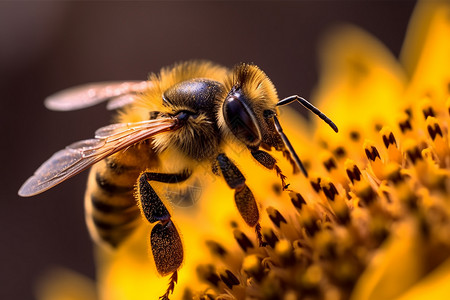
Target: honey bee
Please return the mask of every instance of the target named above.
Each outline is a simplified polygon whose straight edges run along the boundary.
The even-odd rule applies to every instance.
[[[307,177],[307,172],[282,129],[278,117],[278,106],[297,101],[317,115],[337,132],[337,127],[332,121],[306,100],[296,95],[279,100],[275,87],[266,74],[257,65],[241,63],[230,69],[205,61],[187,61],[161,70],[159,74],[152,74],[147,81],[114,82],[96,83],[68,89],[47,98],[45,104],[49,109],[70,111],[108,101],[107,108],[117,110],[117,123],[97,129],[94,138],[76,142],[57,152],[41,165],[33,175],[20,188],[19,195],[24,197],[36,195],[49,189],[84,170],[91,167],[85,195],[86,220],[90,234],[96,243],[114,248],[121,244],[139,224],[141,216],[151,224],[150,245],[157,271],[162,276],[171,275],[169,286],[161,299],[167,299],[173,291],[184,254],[182,241],[178,230],[165,203],[155,191],[153,181],[169,185],[184,182],[201,166],[208,168],[214,174],[223,178],[228,186],[234,190],[234,199],[240,215],[247,224],[255,229],[260,246],[265,246],[260,230],[258,206],[244,176],[236,165],[225,153],[225,145],[231,143],[249,151],[257,163],[270,170],[274,170],[281,180],[282,186],[286,187],[285,178],[275,159],[268,151],[272,149],[282,152],[296,170],[301,170]]]

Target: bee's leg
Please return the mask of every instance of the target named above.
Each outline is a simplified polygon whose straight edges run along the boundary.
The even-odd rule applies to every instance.
[[[252,192],[245,183],[246,179],[233,162],[224,154],[219,154],[217,159],[222,175],[229,187],[235,190],[235,194],[234,196],[236,205],[241,216],[248,225],[255,228],[258,240],[260,246],[264,246],[267,244],[262,239],[261,228],[259,221],[259,212],[258,207]]]
[[[152,229],[150,237],[151,248],[157,270],[160,275],[165,276],[172,273],[170,280],[169,286],[166,292],[160,299],[168,299],[169,294],[173,292],[177,279],[177,272],[183,260],[184,255],[182,242],[179,234],[174,224],[171,219],[171,215],[164,204],[151,186],[149,181],[155,181],[167,183],[175,183],[184,181],[191,175],[187,172],[179,174],[166,174],[145,172],[140,175],[138,182],[137,191],[138,198],[142,212],[146,219],[151,223],[156,223]]]
[[[281,179],[282,189],[285,190],[288,186],[288,184],[286,184],[286,177],[282,172],[278,165],[276,163],[276,159],[274,158],[268,153],[264,151],[260,150],[251,150],[252,155],[259,163],[265,167],[270,170],[275,170],[277,174],[280,178]]]

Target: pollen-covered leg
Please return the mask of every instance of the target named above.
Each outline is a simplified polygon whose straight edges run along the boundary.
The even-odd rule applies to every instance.
[[[261,228],[259,224],[259,212],[258,207],[252,192],[245,183],[245,178],[238,168],[233,164],[225,154],[219,154],[217,158],[222,175],[229,187],[235,190],[235,196],[234,196],[236,205],[241,216],[248,225],[255,228],[258,240],[260,246],[264,246],[267,244],[262,239]]]
[[[139,177],[138,186],[138,198],[142,212],[146,219],[151,223],[156,223],[152,229],[150,237],[151,250],[153,255],[157,271],[160,275],[165,276],[171,274],[169,286],[164,295],[159,298],[164,299],[168,299],[169,294],[171,294],[177,281],[177,272],[182,263],[184,254],[181,238],[173,222],[172,222],[170,213],[148,181],[155,181],[169,183],[174,183],[186,180],[190,174],[186,172],[181,174],[167,174],[151,173],[145,172]]]
[[[283,190],[287,188],[286,180],[286,176],[284,175],[279,167],[276,163],[276,159],[274,158],[268,153],[264,151],[260,150],[253,150],[255,151],[251,151],[252,156],[262,165],[268,169],[271,170],[275,170],[278,176],[280,177]]]
[[[177,230],[171,220],[168,220],[165,224],[160,222],[155,225],[152,230],[150,239],[152,252],[155,262],[157,270],[163,277],[172,273],[168,287],[164,295],[159,298],[162,299],[169,299],[168,297],[173,291],[178,277],[177,272],[183,260],[183,248],[180,236]]]

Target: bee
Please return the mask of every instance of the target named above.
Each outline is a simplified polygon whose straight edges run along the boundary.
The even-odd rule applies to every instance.
[[[86,169],[91,167],[85,195],[86,222],[91,236],[96,243],[116,248],[133,232],[142,218],[151,224],[150,245],[157,271],[162,276],[171,275],[169,286],[161,299],[167,299],[173,291],[184,255],[183,246],[179,231],[173,220],[166,203],[154,189],[155,183],[163,183],[169,186],[189,180],[196,169],[204,166],[214,174],[223,178],[228,186],[234,190],[234,198],[237,209],[246,224],[255,229],[260,247],[265,245],[260,230],[258,205],[239,168],[225,153],[225,145],[231,143],[250,152],[256,162],[266,169],[274,170],[281,180],[282,186],[286,187],[285,177],[274,158],[268,151],[272,149],[282,152],[296,170],[301,170],[307,177],[307,171],[283,131],[278,118],[278,106],[297,101],[317,115],[337,132],[337,127],[331,120],[306,100],[296,95],[279,100],[275,87],[266,74],[257,65],[242,63],[231,69],[206,61],[188,61],[162,69],[159,74],[152,74],[147,81],[111,82],[89,84],[65,90],[47,98],[45,104],[49,109],[69,111],[88,107],[107,100],[107,109],[117,110],[116,123],[97,129],[94,138],[76,142],[57,152],[41,165],[33,175],[20,188],[19,195],[25,197],[36,195],[49,189]],[[184,194],[180,203],[196,202]]]

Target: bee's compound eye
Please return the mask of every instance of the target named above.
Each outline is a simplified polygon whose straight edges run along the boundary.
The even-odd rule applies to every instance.
[[[255,117],[252,112],[240,98],[242,97],[241,93],[228,96],[223,105],[223,112],[225,121],[229,128],[236,137],[243,142],[248,145],[258,145],[261,141],[261,135],[260,130]]]

